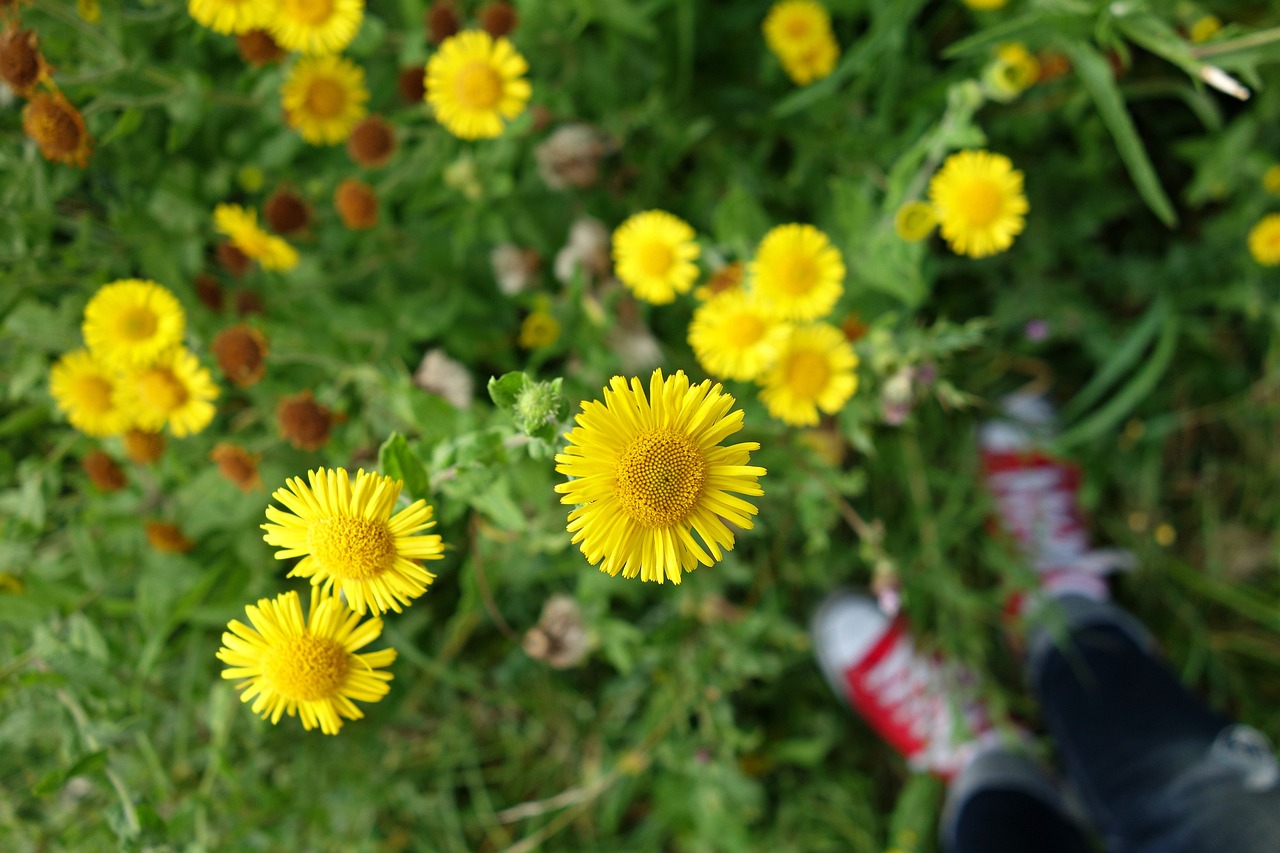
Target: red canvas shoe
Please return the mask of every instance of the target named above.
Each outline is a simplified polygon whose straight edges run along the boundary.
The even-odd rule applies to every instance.
[[[974,679],[958,667],[917,652],[902,616],[889,620],[870,599],[844,590],[830,595],[813,617],[812,634],[819,665],[836,694],[853,707],[883,739],[906,758],[913,768],[950,779],[963,768],[983,740],[994,735],[987,713],[974,697]]]

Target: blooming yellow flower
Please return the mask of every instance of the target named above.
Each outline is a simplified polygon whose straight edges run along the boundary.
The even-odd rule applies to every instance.
[[[101,19],[101,9],[99,0],[77,0],[76,6],[78,15],[87,22],[92,23],[98,23]]]
[[[142,430],[158,431],[165,425],[176,438],[201,432],[213,419],[216,410],[212,401],[218,397],[218,388],[208,370],[200,365],[195,355],[182,347],[169,351],[151,364],[126,371],[120,381],[120,393],[123,406],[130,412],[136,426]]]
[[[494,38],[483,30],[470,30],[459,33],[445,40],[426,65],[425,82],[425,100],[432,106],[439,121],[451,134],[464,139],[496,138],[504,132],[505,123],[522,114],[531,95],[531,86],[523,76],[529,68],[526,61],[507,38]]]
[[[131,419],[120,403],[114,372],[102,367],[87,350],[76,350],[62,356],[51,370],[50,390],[58,407],[67,417],[72,426],[84,434],[95,437],[104,437],[119,434],[131,425]]]
[[[771,366],[788,334],[787,326],[778,320],[752,295],[740,290],[730,290],[712,298],[695,311],[688,333],[688,340],[701,366],[710,374],[720,378],[742,380],[754,379]]]
[[[522,323],[518,341],[521,348],[528,349],[534,349],[552,346],[559,339],[561,328],[560,324],[553,315],[544,310],[538,310],[529,314]]]
[[[846,269],[840,253],[821,230],[805,224],[788,224],[774,227],[763,238],[749,267],[752,288],[764,305],[784,320],[807,320],[821,318],[830,312],[842,293]]]
[[[604,402],[584,401],[563,453],[556,455],[557,471],[571,479],[555,487],[563,504],[578,505],[569,513],[567,528],[589,562],[609,574],[680,584],[681,572],[712,565],[736,544],[729,524],[750,530],[757,507],[732,493],[756,497],[763,493],[757,481],[767,471],[749,464],[749,452],[760,448],[754,441],[723,446],[719,443],[742,428],[743,411],[731,412],[735,399],[707,381],[693,387],[682,370],[664,380],[661,369],[653,371],[647,398],[641,380],[615,376],[604,392]]]
[[[302,57],[293,65],[281,89],[282,103],[287,123],[298,131],[305,141],[314,145],[330,145],[343,142],[366,113],[366,104],[369,98],[363,69],[343,57],[332,55]]]
[[[214,217],[215,229],[221,234],[226,235],[243,254],[258,261],[265,270],[286,271],[295,267],[298,261],[298,254],[290,244],[281,238],[267,232],[258,225],[256,211],[247,210],[239,205],[221,204],[215,208]]]
[[[1206,42],[1213,38],[1222,28],[1221,20],[1213,15],[1205,15],[1196,20],[1190,28],[1189,33],[1191,41],[1198,44]]]
[[[1265,190],[1271,194],[1280,195],[1280,163],[1269,167],[1264,173],[1262,179],[1262,184]]]
[[[1023,189],[1023,174],[1013,168],[1010,160],[1003,155],[980,150],[967,150],[951,154],[930,181],[928,194],[941,224],[941,233],[954,253],[980,258],[1007,250],[1024,227],[1024,216],[1029,208]]]
[[[278,0],[188,0],[188,9],[190,16],[203,26],[222,34],[241,34],[266,25],[274,13]]]
[[[617,278],[641,299],[654,304],[665,304],[673,301],[677,294],[688,293],[699,275],[695,261],[701,253],[694,230],[688,223],[665,211],[651,210],[632,215],[615,230],[612,237],[612,252]]]
[[[1261,219],[1250,231],[1248,237],[1248,245],[1250,253],[1256,262],[1265,266],[1273,266],[1280,265],[1280,214],[1269,214]]]
[[[814,0],[781,0],[772,6],[762,25],[768,47],[778,57],[789,77],[798,85],[804,85],[831,74],[839,55],[839,46],[834,37],[827,8]]]
[[[826,323],[794,328],[774,366],[763,378],[761,396],[771,415],[793,426],[812,426],[819,422],[819,410],[830,415],[839,411],[857,389],[858,379],[855,372],[859,359],[839,329]]]
[[[984,74],[984,79],[988,85],[990,93],[999,100],[1008,101],[1016,97],[1039,80],[1041,71],[1040,62],[1022,43],[1010,43],[999,46],[996,59],[988,66]]]
[[[919,242],[927,238],[933,231],[937,224],[937,216],[931,204],[917,200],[904,203],[895,214],[894,225],[896,234],[903,240],[907,242]]]
[[[108,367],[121,369],[150,363],[180,344],[185,327],[185,318],[181,305],[169,290],[150,280],[122,279],[102,286],[91,299],[85,309],[82,331],[86,343],[97,359]]]
[[[216,657],[229,667],[222,672],[223,679],[240,680],[241,702],[253,702],[252,711],[276,725],[284,714],[299,717],[306,731],[319,727],[324,734],[337,734],[345,719],[357,720],[365,716],[352,700],[375,703],[387,694],[393,676],[384,670],[397,658],[393,648],[357,655],[357,651],[380,637],[383,621],[377,617],[365,621],[334,599],[313,591],[308,617],[304,618],[298,593],[290,591],[245,607],[250,626],[232,619]]]
[[[351,609],[363,615],[367,610],[401,612],[403,605],[422,595],[435,577],[416,561],[442,559],[443,545],[439,535],[416,535],[433,526],[432,508],[421,499],[392,516],[403,483],[388,476],[358,470],[353,484],[345,468],[308,471],[308,483],[294,477],[272,495],[289,510],[267,507],[264,541],[278,548],[276,559],[302,558],[288,575],[310,578],[313,586],[322,586],[324,592],[342,593]]]
[[[267,21],[269,32],[276,42],[285,49],[308,54],[331,54],[340,52],[353,40],[361,26],[364,14],[364,0],[273,0],[276,4],[276,11]]]

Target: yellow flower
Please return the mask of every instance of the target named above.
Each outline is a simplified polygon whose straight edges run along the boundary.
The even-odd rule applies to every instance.
[[[185,318],[180,303],[169,290],[149,280],[123,279],[101,286],[86,306],[82,330],[85,341],[95,357],[106,366],[121,369],[150,363],[180,344],[185,326]]]
[[[101,18],[101,10],[99,0],[77,0],[76,6],[78,15],[87,22],[92,23],[98,23]]]
[[[369,94],[365,86],[365,76],[362,68],[340,56],[303,56],[292,67],[281,89],[282,101],[287,123],[298,131],[305,141],[314,145],[330,145],[343,142],[365,114]]]
[[[188,9],[190,16],[203,26],[222,34],[242,34],[251,30],[265,26],[274,13],[277,0],[188,0]]]
[[[1024,227],[1024,216],[1029,208],[1023,189],[1023,174],[1013,168],[1010,160],[1003,155],[980,150],[967,150],[951,154],[930,181],[928,193],[941,224],[941,233],[954,253],[980,258],[1007,250]]]
[[[937,216],[931,204],[917,200],[904,203],[895,214],[894,225],[896,234],[903,240],[907,242],[919,242],[927,238],[933,231],[937,224]]]
[[[740,290],[730,290],[712,298],[695,311],[688,333],[688,339],[701,367],[714,376],[727,379],[752,380],[773,364],[788,333],[786,325],[775,319],[755,297]]]
[[[689,292],[698,276],[698,268],[694,262],[701,252],[693,228],[676,216],[660,210],[652,210],[632,215],[614,231],[612,238],[612,252],[617,278],[641,299],[654,304],[672,303],[676,295]]]
[[[275,13],[268,20],[268,28],[271,35],[282,48],[307,54],[331,54],[340,52],[352,41],[360,28],[364,13],[364,0],[278,0]]]
[[[846,269],[840,253],[822,231],[806,224],[788,224],[775,227],[763,238],[750,265],[751,287],[765,305],[784,320],[809,320],[823,317],[831,311],[842,293]]]
[[[265,270],[286,271],[296,266],[298,259],[297,251],[282,238],[270,234],[258,225],[256,212],[237,205],[221,204],[215,208],[214,217],[215,229],[221,234],[226,235],[243,254],[258,261]]]
[[[62,356],[51,370],[50,390],[58,407],[67,417],[71,425],[82,433],[94,437],[104,437],[120,434],[132,424],[126,409],[121,406],[114,373],[101,366],[87,350],[76,350]]]
[[[119,383],[122,403],[131,414],[135,426],[143,430],[158,431],[166,425],[176,438],[201,432],[213,419],[216,410],[212,401],[218,397],[218,388],[208,370],[200,365],[195,355],[183,348],[175,348],[153,363],[126,372]]]
[[[381,636],[382,620],[376,617],[360,623],[361,616],[348,610],[338,601],[313,591],[309,613],[305,621],[297,592],[287,592],[245,607],[250,626],[232,619],[216,657],[229,667],[222,672],[223,679],[238,680],[242,703],[253,700],[252,711],[276,725],[284,714],[299,717],[306,731],[319,727],[324,734],[337,734],[346,719],[357,720],[365,716],[352,701],[377,702],[388,693],[392,675],[384,670],[397,658],[394,648],[363,654],[355,653]]]
[[[1269,214],[1261,219],[1250,231],[1248,237],[1248,245],[1250,253],[1256,262],[1265,266],[1273,266],[1280,265],[1280,214]]]
[[[1191,41],[1198,44],[1206,42],[1213,38],[1222,28],[1221,20],[1213,15],[1205,15],[1196,20],[1190,28],[1189,34]]]
[[[840,330],[826,323],[794,328],[774,366],[763,378],[761,396],[771,415],[793,426],[812,426],[819,422],[818,410],[833,415],[849,400],[857,389],[858,379],[855,370],[859,360]]]
[[[832,31],[829,14],[826,8],[813,0],[781,0],[772,6],[762,25],[768,47],[778,57],[789,77],[798,85],[804,85],[831,74],[839,55],[839,48]]]
[[[531,86],[523,76],[528,70],[527,62],[506,38],[495,39],[484,30],[463,31],[445,40],[427,64],[425,78],[425,99],[434,109],[438,121],[452,134],[463,139],[497,138],[505,129],[504,120],[511,121],[523,112],[531,95]]]
[[[558,339],[561,329],[560,324],[553,315],[543,310],[538,310],[529,314],[522,323],[518,341],[521,348],[528,349],[534,349],[552,346]]]
[[[442,559],[443,545],[439,535],[416,535],[434,526],[431,507],[420,499],[392,516],[403,483],[388,476],[358,470],[353,484],[346,469],[309,470],[307,484],[300,478],[292,478],[272,496],[289,510],[267,507],[264,541],[278,548],[276,560],[301,557],[288,576],[309,577],[313,586],[322,586],[324,592],[342,593],[351,609],[359,613],[396,611],[424,593],[435,577],[416,561]]]
[[[556,456],[557,470],[571,479],[555,487],[563,503],[578,506],[569,513],[567,528],[589,562],[605,573],[648,581],[681,583],[681,572],[712,565],[735,545],[730,525],[750,530],[757,507],[731,493],[752,496],[764,494],[756,481],[766,470],[749,465],[749,452],[760,448],[754,441],[722,447],[719,443],[742,428],[743,411],[730,412],[735,400],[709,381],[693,387],[682,371],[664,380],[661,369],[653,371],[647,398],[641,380],[615,376],[604,392],[604,402],[584,401],[564,452]]]
[[[1039,79],[1041,71],[1039,60],[1022,43],[1010,43],[999,46],[996,59],[986,68],[984,78],[992,95],[1003,101],[1011,100],[1036,83]]]
[[[1271,194],[1280,195],[1280,165],[1271,165],[1265,172],[1262,178],[1262,184],[1265,190]]]

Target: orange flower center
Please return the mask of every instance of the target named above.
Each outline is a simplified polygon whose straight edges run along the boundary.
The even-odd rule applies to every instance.
[[[310,525],[308,532],[309,550],[327,574],[346,580],[362,581],[375,578],[392,568],[397,554],[394,538],[386,522],[359,518],[334,517],[317,520]]]
[[[671,269],[675,261],[675,255],[673,249],[668,243],[658,240],[651,240],[641,244],[638,248],[636,259],[637,264],[641,271],[647,276],[658,278],[665,277]]]
[[[332,698],[338,694],[350,668],[350,658],[344,647],[334,640],[305,634],[275,641],[263,665],[264,675],[276,693],[288,700],[301,701],[318,701]]]
[[[76,403],[82,408],[95,413],[106,413],[112,410],[112,384],[107,380],[98,376],[87,376],[80,379],[75,390]]]
[[[144,403],[154,411],[168,413],[175,411],[187,402],[189,395],[185,386],[168,368],[153,368],[142,373],[137,380],[138,393]]]
[[[346,91],[340,83],[332,79],[326,78],[318,78],[311,81],[307,89],[305,100],[306,109],[313,116],[320,119],[331,119],[337,117],[344,111],[347,101]]]
[[[332,17],[334,10],[334,0],[284,0],[281,12],[287,18],[308,26],[317,26],[326,22]]]
[[[998,187],[988,180],[973,180],[963,190],[959,197],[961,212],[973,227],[983,227],[992,223],[1000,214],[1002,207],[1002,195]]]
[[[725,337],[727,342],[734,348],[745,349],[759,342],[766,330],[766,324],[761,318],[752,313],[742,313],[735,316],[727,325]]]
[[[652,430],[637,435],[619,457],[615,473],[616,483],[614,494],[624,512],[637,523],[648,528],[667,527],[684,521],[701,497],[707,480],[707,463],[700,449],[682,432],[670,428]]]
[[[484,111],[494,109],[501,99],[503,90],[503,79],[489,63],[481,60],[473,60],[458,70],[456,78],[456,95],[463,107],[476,111]]]
[[[829,382],[831,372],[827,359],[823,353],[813,350],[800,350],[791,354],[786,365],[786,384],[794,396],[803,399],[816,399]]]
[[[819,273],[817,265],[812,257],[795,251],[780,261],[777,266],[777,283],[784,292],[790,295],[797,296],[806,294],[817,284]]]
[[[158,322],[155,312],[145,306],[130,306],[119,314],[117,320],[117,331],[120,336],[132,342],[140,342],[148,340],[155,334]]]

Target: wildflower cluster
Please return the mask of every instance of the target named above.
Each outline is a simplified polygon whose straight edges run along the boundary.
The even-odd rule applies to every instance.
[[[830,75],[839,57],[840,49],[833,32],[829,13],[825,6],[815,0],[780,0],[769,10],[762,27],[768,47],[778,58],[788,76],[798,85],[805,85]]]

